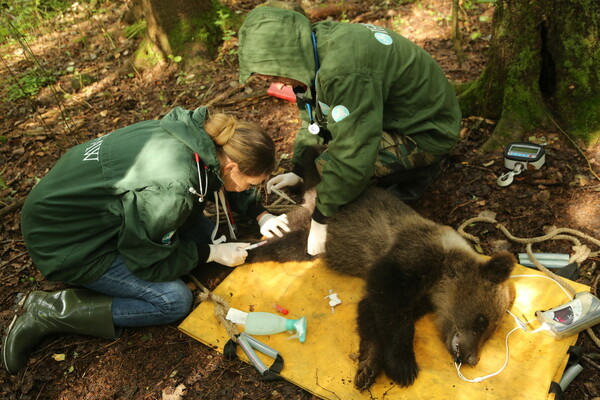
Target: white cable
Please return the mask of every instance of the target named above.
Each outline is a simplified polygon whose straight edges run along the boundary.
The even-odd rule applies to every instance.
[[[529,330],[526,326],[530,321],[524,323],[509,310],[507,311],[514,319],[517,326],[510,331],[506,336],[505,341],[505,345],[506,349],[505,354],[505,361],[502,367],[496,372],[483,376],[472,379],[466,378],[460,371],[462,363],[455,363],[455,368],[456,366],[458,376],[463,380],[473,383],[479,382],[499,374],[506,368],[509,358],[509,349],[508,340],[510,335],[517,330],[520,329],[528,333],[537,333],[543,330],[549,329],[543,324],[538,328],[534,330]],[[553,279],[544,275],[511,275],[511,278],[522,277],[535,277],[549,279],[558,285],[565,293],[569,299],[572,299],[571,294],[561,285]]]
[[[511,334],[515,331],[521,327],[517,326],[510,331],[507,335],[505,339],[505,345],[506,349],[505,354],[505,361],[502,367],[497,371],[488,375],[471,379],[466,378],[460,371],[460,366],[461,368],[462,363],[456,363],[455,361],[455,366],[457,370],[458,376],[462,379],[468,382],[481,382],[481,381],[497,375],[503,371],[506,367],[508,362],[509,356],[509,352],[508,339]]]

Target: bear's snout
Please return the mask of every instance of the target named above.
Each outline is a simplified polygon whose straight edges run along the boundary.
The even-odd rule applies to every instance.
[[[480,358],[476,355],[470,354],[472,355],[467,355],[465,358],[466,363],[471,365],[474,366],[478,363],[479,359]]]
[[[461,332],[456,332],[453,336],[451,343],[451,354],[453,354],[455,362],[461,364],[469,364],[475,366],[479,361],[479,356],[477,351],[472,351],[472,346],[465,345],[464,338],[461,338]]]

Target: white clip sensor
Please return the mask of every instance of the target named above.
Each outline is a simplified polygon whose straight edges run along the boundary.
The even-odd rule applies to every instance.
[[[536,170],[541,168],[545,162],[545,150],[543,146],[527,142],[514,142],[508,144],[504,151],[504,166],[511,171],[503,174],[497,179],[497,184],[502,187],[510,185],[513,181],[515,176],[526,170],[528,165],[532,165]]]

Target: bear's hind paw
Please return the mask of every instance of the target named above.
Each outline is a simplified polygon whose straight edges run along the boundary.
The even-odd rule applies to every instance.
[[[368,366],[359,367],[355,376],[355,385],[358,390],[363,391],[369,388],[374,382],[377,376],[378,372],[374,369],[367,365]]]

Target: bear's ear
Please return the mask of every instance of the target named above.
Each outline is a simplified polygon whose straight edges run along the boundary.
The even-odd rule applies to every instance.
[[[480,268],[480,272],[482,277],[494,283],[498,284],[508,279],[516,264],[516,260],[512,253],[506,251],[502,251],[495,254],[485,263]]]

